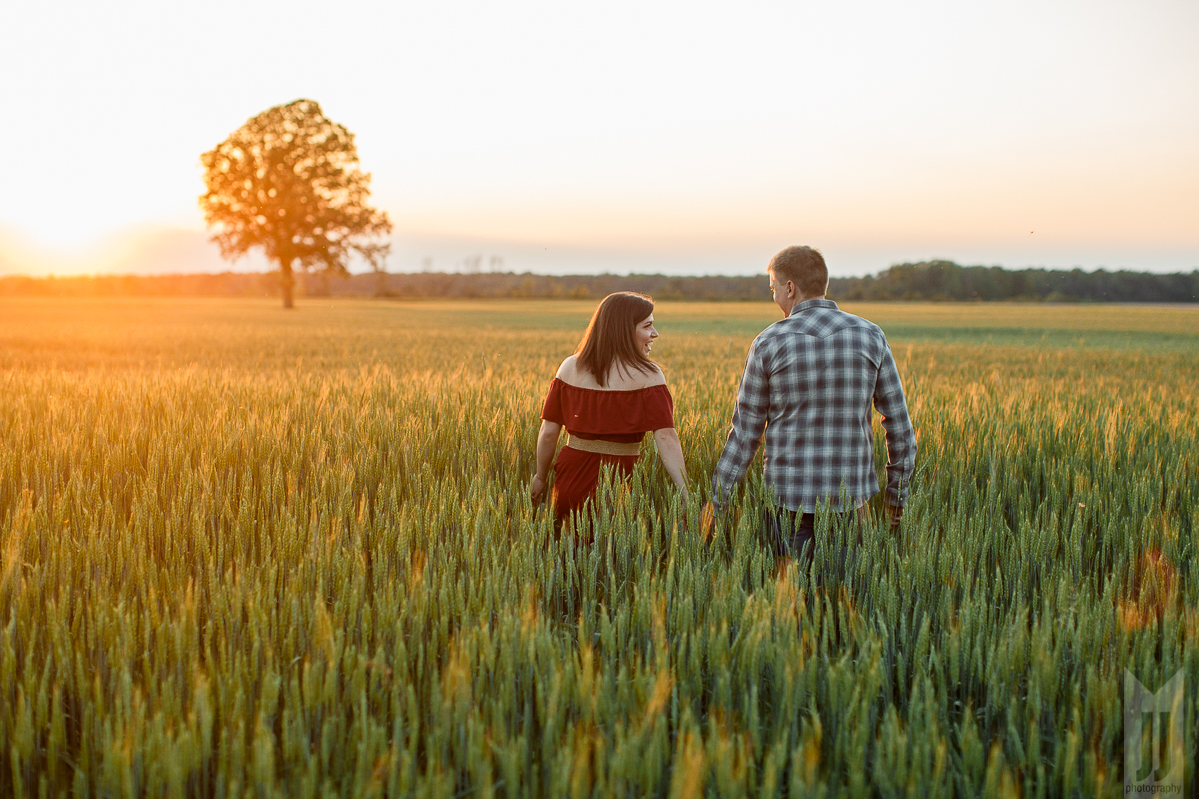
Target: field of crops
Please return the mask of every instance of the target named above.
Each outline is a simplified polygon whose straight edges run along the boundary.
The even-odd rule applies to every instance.
[[[607,485],[588,536],[554,535],[552,517],[526,499],[540,404],[558,362],[574,348],[594,302],[464,303],[304,302],[291,314],[259,301],[0,299],[0,794],[39,796],[912,796],[1123,796],[1123,671],[1153,689],[1185,668],[1188,780],[1192,780],[1199,714],[1199,309],[992,305],[847,305],[889,332],[921,446],[914,492],[897,537],[876,524],[859,533],[821,524],[812,571],[774,560],[759,542],[760,472],[710,536],[697,529],[698,507],[723,442],[748,341],[780,314],[771,304],[659,304],[656,356],[667,372],[689,471],[699,489],[682,508],[655,457],[644,457],[631,484]]]

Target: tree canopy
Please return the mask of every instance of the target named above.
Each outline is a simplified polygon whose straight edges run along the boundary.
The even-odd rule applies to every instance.
[[[327,118],[316,101],[304,99],[271,108],[253,117],[214,148],[201,156],[207,190],[198,201],[224,257],[235,260],[257,246],[279,266],[284,308],[294,307],[294,268],[346,275],[349,255],[356,252],[378,269],[389,245],[379,240],[392,230],[387,214],[368,205],[370,174],[360,171],[353,133]]]

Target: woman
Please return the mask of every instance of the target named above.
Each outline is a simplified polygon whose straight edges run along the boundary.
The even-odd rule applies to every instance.
[[[554,496],[555,514],[559,523],[594,495],[602,464],[614,464],[626,476],[631,475],[645,433],[652,430],[662,464],[686,500],[686,474],[681,446],[673,423],[673,402],[661,369],[647,357],[658,334],[654,326],[652,298],[631,292],[617,292],[606,297],[597,308],[575,353],[564,361],[553,380],[541,414],[542,422],[536,446],[537,470],[529,489],[534,504],[543,498],[560,431],[565,425],[569,438],[556,459]]]

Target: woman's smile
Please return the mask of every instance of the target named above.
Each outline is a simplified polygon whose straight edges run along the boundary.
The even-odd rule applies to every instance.
[[[659,335],[654,325],[654,321],[652,312],[647,318],[639,323],[635,329],[635,335],[638,342],[642,345],[644,354],[648,355],[651,351],[654,339]]]

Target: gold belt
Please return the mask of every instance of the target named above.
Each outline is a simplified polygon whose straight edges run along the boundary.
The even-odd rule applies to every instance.
[[[636,456],[640,454],[640,442],[616,442],[599,439],[583,439],[568,433],[566,446],[579,451],[612,456]]]

